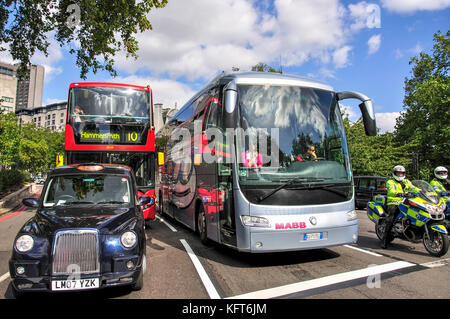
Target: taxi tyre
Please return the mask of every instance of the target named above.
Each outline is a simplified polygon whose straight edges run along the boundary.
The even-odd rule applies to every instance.
[[[145,272],[146,268],[146,257],[147,256],[143,255],[142,267],[137,280],[132,286],[132,290],[134,291],[138,291],[142,289],[144,284],[143,276]]]

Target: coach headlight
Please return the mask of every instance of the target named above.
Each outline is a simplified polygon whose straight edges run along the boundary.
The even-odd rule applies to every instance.
[[[131,248],[135,245],[137,241],[137,237],[135,233],[130,231],[127,231],[121,235],[121,244],[126,248]]]
[[[241,217],[242,222],[245,226],[258,227],[270,227],[270,223],[269,222],[266,218],[262,217],[252,216],[244,215],[242,216]]]
[[[33,247],[34,246],[34,242],[33,238],[29,235],[23,235],[18,238],[17,239],[15,243],[15,247],[18,252],[23,253],[30,251]]]

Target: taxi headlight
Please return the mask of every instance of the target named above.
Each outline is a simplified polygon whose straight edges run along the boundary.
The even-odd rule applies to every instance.
[[[126,248],[131,248],[135,245],[137,241],[137,237],[135,233],[130,231],[127,231],[121,235],[121,244]]]
[[[18,252],[23,253],[30,251],[33,247],[34,246],[34,242],[33,238],[29,235],[22,235],[17,239],[15,243],[15,247]]]

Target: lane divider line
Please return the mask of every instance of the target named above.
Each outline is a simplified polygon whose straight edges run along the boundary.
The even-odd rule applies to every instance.
[[[367,250],[354,246],[350,245],[344,245],[344,247],[345,247],[359,251],[373,256],[379,257],[383,257],[383,255]]]
[[[180,239],[180,240],[192,261],[199,275],[201,280],[211,299],[221,299],[221,298],[217,291],[206,272],[201,263],[189,245],[184,239]]]
[[[435,268],[445,266],[450,264],[450,258],[445,258],[447,259],[443,259],[426,263],[421,264],[421,266],[427,267],[430,268]]]
[[[4,281],[10,277],[9,271],[8,273],[6,273],[0,277],[0,283]]]
[[[177,230],[171,225],[162,218],[156,215],[156,219],[157,218],[162,222],[170,229],[174,232],[177,232]]]
[[[417,264],[415,264],[403,261],[374,266],[362,269],[334,275],[319,278],[311,280],[263,290],[253,292],[239,295],[227,298],[228,299],[263,299],[274,298],[309,290],[324,287],[371,276],[380,275],[381,273],[390,272],[401,269],[417,266]]]

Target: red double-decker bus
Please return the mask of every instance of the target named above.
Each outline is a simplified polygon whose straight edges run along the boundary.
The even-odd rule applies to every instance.
[[[132,168],[135,174],[138,188],[138,196],[146,195],[152,198],[152,202],[144,207],[144,219],[150,220],[155,218],[155,191],[154,187],[155,143],[152,92],[149,86],[138,86],[125,84],[89,82],[91,83],[70,83],[67,110],[67,118],[65,130],[65,164],[87,163],[92,162],[100,163],[123,164]]]

